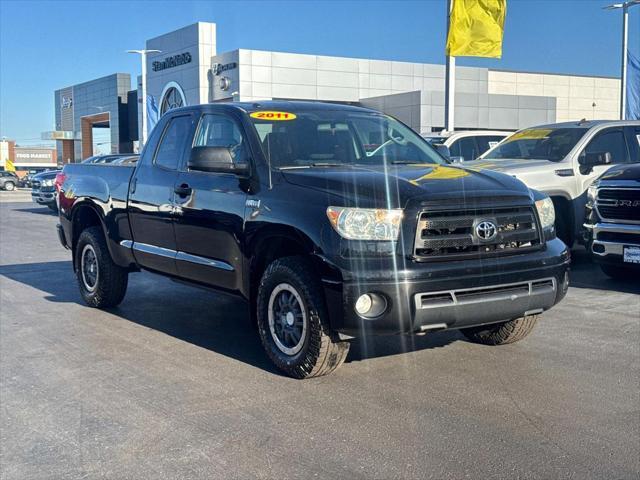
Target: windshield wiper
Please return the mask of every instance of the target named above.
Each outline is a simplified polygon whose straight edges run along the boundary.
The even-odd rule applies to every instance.
[[[414,165],[424,163],[424,162],[413,161],[401,160],[395,160],[389,163],[396,165]]]
[[[311,166],[316,167],[342,167],[351,166],[351,164],[340,163],[322,162],[316,162],[311,164]]]

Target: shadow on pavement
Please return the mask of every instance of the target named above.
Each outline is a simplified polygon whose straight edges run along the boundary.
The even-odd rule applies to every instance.
[[[626,280],[616,280],[609,277],[603,273],[598,264],[594,262],[588,253],[583,247],[572,249],[572,258],[570,282],[570,287],[612,291],[623,293],[640,294],[640,274],[636,281]]]
[[[120,306],[105,311],[121,318],[164,333],[173,337],[241,361],[275,374],[281,375],[264,354],[256,329],[252,324],[246,302],[237,298],[183,285],[153,274],[142,273],[131,275],[127,295]],[[0,275],[48,294],[44,299],[58,303],[76,303],[83,306],[70,260],[26,264],[0,265]],[[391,336],[362,338],[354,341],[347,362],[394,355],[420,350],[443,347],[459,339],[461,335],[454,331],[422,336]]]
[[[41,214],[51,216],[56,216],[58,212],[55,212],[47,207],[34,207],[32,208],[14,208],[12,209],[13,211],[30,213]]]

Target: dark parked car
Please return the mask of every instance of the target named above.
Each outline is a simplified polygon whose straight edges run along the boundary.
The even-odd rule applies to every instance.
[[[450,166],[422,137],[393,118],[368,109],[299,101],[201,105],[172,110],[164,115],[152,133],[138,162],[134,166],[66,165],[61,176],[59,236],[64,247],[70,248],[81,294],[88,306],[103,308],[119,304],[125,295],[129,273],[143,268],[188,283],[238,295],[249,302],[264,349],[273,363],[292,377],[302,378],[328,374],[345,361],[351,337],[372,334],[422,333],[450,328],[459,329],[472,341],[493,345],[510,343],[525,337],[533,328],[539,314],[557,304],[567,291],[569,255],[566,246],[555,236],[553,205],[548,197],[531,190],[511,176]]]
[[[51,170],[35,175],[31,180],[32,191],[31,193],[33,201],[40,205],[46,206],[52,210],[57,212],[57,200],[56,202],[57,193],[55,184],[56,176],[62,170]]]
[[[586,239],[585,243],[605,274],[613,278],[640,280],[640,163],[613,166],[588,189],[588,198],[585,219]]]
[[[20,184],[20,180],[18,176],[14,172],[4,171],[0,171],[0,189],[8,191],[13,191]]]

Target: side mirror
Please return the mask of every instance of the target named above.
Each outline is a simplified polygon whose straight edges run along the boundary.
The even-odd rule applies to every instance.
[[[442,144],[435,144],[437,145],[433,145],[437,152],[441,154],[444,157],[449,160],[451,157],[449,148],[446,145]]]
[[[601,165],[606,165],[611,164],[612,158],[610,152],[594,152],[586,153],[586,152],[579,158],[579,163],[583,166],[588,168]]]
[[[192,148],[190,157],[187,166],[188,170],[218,173],[232,173],[238,175],[246,175],[249,171],[249,165],[245,162],[241,163],[233,161],[230,149],[226,147],[204,146],[197,146]]]

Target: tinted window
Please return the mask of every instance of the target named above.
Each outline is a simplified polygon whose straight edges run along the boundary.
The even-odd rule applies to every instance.
[[[609,152],[611,155],[612,163],[623,163],[628,161],[628,155],[624,135],[622,129],[608,129],[596,135],[590,142],[585,149],[585,153],[602,153]]]
[[[533,128],[520,131],[512,135],[488,154],[485,159],[539,159],[559,162],[566,156],[586,132],[588,128]]]
[[[274,167],[316,167],[338,165],[380,165],[396,163],[441,163],[445,162],[423,138],[394,119],[380,114],[346,110],[305,110],[290,112],[278,112],[278,114],[287,113],[294,116],[286,119],[279,118],[274,120],[267,115],[256,116],[263,112],[254,112],[251,120],[262,143],[263,151]]]
[[[235,162],[244,162],[247,158],[247,147],[240,129],[237,124],[233,119],[222,115],[207,114],[202,117],[196,135],[193,146],[205,146],[224,147],[228,148],[231,152],[232,157]]]
[[[155,164],[162,167],[169,169],[177,170],[179,165],[187,143],[192,120],[190,115],[171,118],[166,128],[155,156]]]
[[[481,152],[479,152],[473,137],[464,137],[456,141],[449,147],[452,157],[462,157],[466,161],[472,160],[478,157]]]
[[[476,138],[479,150],[479,155],[480,155],[496,145],[503,139],[506,138],[503,136],[480,136]]]

